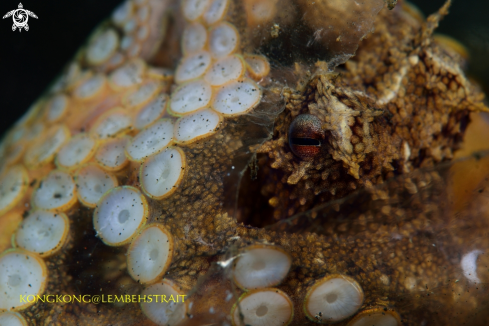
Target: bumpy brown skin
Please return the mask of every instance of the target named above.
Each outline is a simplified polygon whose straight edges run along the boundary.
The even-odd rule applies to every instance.
[[[276,219],[287,217],[333,199],[341,198],[357,189],[381,183],[388,178],[417,168],[430,166],[452,158],[462,139],[468,120],[469,113],[483,108],[483,95],[471,85],[457,64],[458,57],[453,58],[431,40],[431,34],[440,17],[434,14],[425,25],[419,25],[413,18],[398,10],[393,12],[383,10],[376,21],[374,33],[361,42],[357,54],[340,69],[338,74],[330,74],[321,69],[324,65],[318,64],[316,73],[307,83],[306,89],[286,92],[287,103],[285,112],[278,118],[272,139],[264,144],[257,152],[267,154],[268,160],[263,159],[264,170],[263,177],[272,175],[261,191],[275,209],[273,214]],[[305,113],[313,114],[322,121],[327,140],[323,144],[322,152],[312,160],[304,160],[294,155],[288,145],[288,127],[295,117]],[[445,14],[446,8],[441,10],[441,14]]]
[[[482,109],[482,95],[473,88],[458,67],[458,63],[429,39],[438,18],[434,16],[424,28],[399,8],[395,11],[383,10],[376,21],[375,32],[361,43],[356,55],[334,74],[327,72],[324,64],[317,64],[317,70],[310,75],[297,66],[297,75],[302,81],[295,90],[283,87],[287,107],[276,119],[272,138],[260,147],[259,174],[254,186],[245,182],[241,190],[246,196],[259,187],[263,198],[276,208],[268,217],[262,206],[234,207],[235,182],[239,179],[237,169],[252,156],[249,150],[258,148],[263,138],[257,134],[264,131],[244,117],[226,119],[215,135],[184,148],[187,164],[184,181],[170,198],[162,200],[149,200],[150,212],[149,222],[164,223],[176,240],[176,253],[166,277],[176,282],[195,304],[183,325],[224,324],[235,300],[242,293],[229,278],[230,263],[239,250],[251,244],[272,243],[280,246],[292,256],[292,267],[287,277],[278,287],[290,296],[294,304],[293,325],[317,324],[305,316],[303,306],[307,290],[315,281],[328,274],[347,274],[359,283],[366,295],[361,311],[375,307],[397,310],[405,325],[483,325],[489,318],[483,310],[487,292],[480,286],[458,281],[461,277],[460,256],[474,249],[489,250],[488,221],[482,201],[477,201],[461,212],[454,212],[449,205],[450,193],[442,179],[448,168],[412,174],[387,182],[388,178],[450,159],[461,140],[469,112]],[[125,248],[109,248],[96,239],[91,223],[92,209],[76,208],[69,212],[75,232],[71,241],[61,253],[48,261],[49,277],[48,293],[137,294],[144,288],[128,278],[124,262]],[[138,306],[37,304],[21,312],[30,323],[44,325],[115,325],[153,324],[143,317]],[[328,141],[314,160],[301,161],[288,148],[287,131],[291,120],[300,113],[312,113],[322,120]],[[255,225],[257,212],[270,221],[313,208],[309,212],[285,223],[264,230],[237,223],[235,217]],[[118,174],[122,183],[138,186],[137,168],[130,165]],[[487,253],[479,255],[478,277],[487,282]],[[360,188],[372,189],[328,206],[320,206],[323,202],[343,197]],[[350,318],[337,324],[346,325]],[[91,274],[101,279],[92,281]],[[344,129],[337,130],[344,121]]]

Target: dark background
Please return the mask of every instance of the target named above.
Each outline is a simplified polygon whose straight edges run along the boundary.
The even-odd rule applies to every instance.
[[[96,25],[108,16],[121,0],[72,0],[68,1],[56,0],[22,0],[24,8],[35,13],[39,19],[29,18],[30,31],[13,32],[11,28],[13,22],[11,17],[0,20],[0,135],[15,121],[16,121],[41,94],[61,71]],[[455,0],[450,11],[450,15],[442,21],[438,32],[453,36],[469,48],[471,56],[469,74],[485,85],[489,85],[489,0]],[[435,11],[443,4],[445,0],[417,0],[413,2],[427,15]],[[18,7],[19,0],[1,0],[0,5],[0,17]]]

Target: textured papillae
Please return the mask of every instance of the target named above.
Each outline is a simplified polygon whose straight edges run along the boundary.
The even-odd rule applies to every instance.
[[[324,323],[343,325],[487,325],[488,314],[489,214],[487,193],[489,161],[484,152],[488,131],[482,92],[465,74],[466,52],[456,41],[434,34],[438,22],[448,11],[449,3],[426,19],[410,4],[381,1],[239,0],[133,0],[122,3],[96,31],[53,85],[5,135],[1,144],[0,217],[0,325],[301,325]],[[186,296],[184,302],[96,303],[19,302],[20,295],[149,295]]]

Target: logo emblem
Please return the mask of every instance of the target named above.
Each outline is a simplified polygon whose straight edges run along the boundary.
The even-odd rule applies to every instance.
[[[23,9],[23,6],[20,2],[17,9],[9,12],[3,16],[3,19],[12,16],[14,24],[12,26],[12,30],[15,31],[18,27],[18,29],[20,33],[23,27],[27,32],[29,29],[29,27],[27,23],[28,21],[28,16],[30,16],[37,19],[38,17],[32,12],[28,10]]]

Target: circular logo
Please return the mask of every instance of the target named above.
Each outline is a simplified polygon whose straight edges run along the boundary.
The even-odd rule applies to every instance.
[[[28,16],[24,9],[17,9],[13,15],[13,19],[14,23],[17,27],[22,27],[26,25],[28,20]]]

